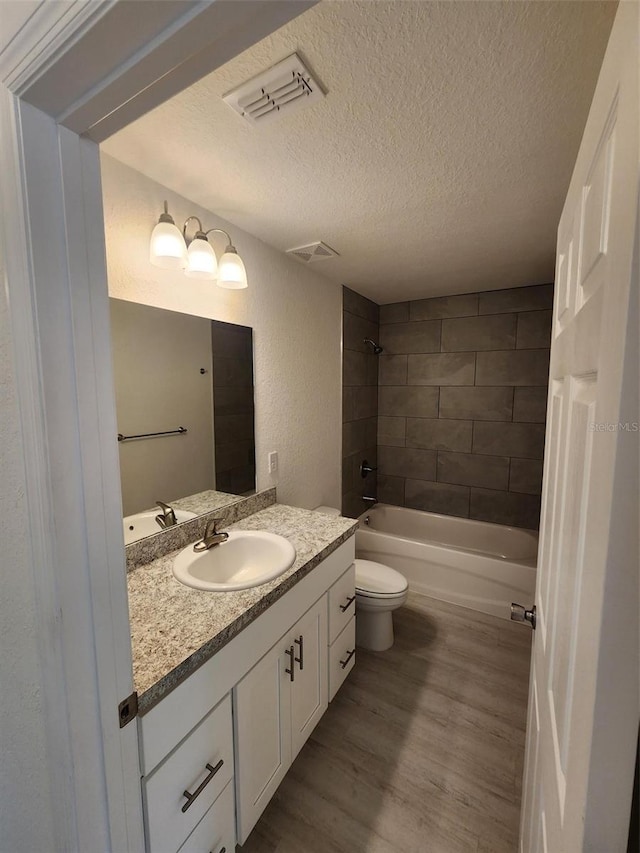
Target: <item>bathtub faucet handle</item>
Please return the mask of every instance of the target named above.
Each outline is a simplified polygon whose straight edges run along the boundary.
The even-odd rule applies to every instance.
[[[361,462],[360,469],[360,473],[362,478],[366,478],[368,474],[377,471],[377,467],[373,467],[369,465],[367,460],[365,459]]]

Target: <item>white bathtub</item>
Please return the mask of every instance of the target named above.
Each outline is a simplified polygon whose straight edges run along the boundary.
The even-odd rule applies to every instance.
[[[398,507],[379,504],[360,517],[360,528],[356,534],[356,556],[391,566],[405,576],[411,589],[438,599],[504,618],[510,619],[510,603],[515,602],[530,606],[534,598],[538,541],[538,533],[527,530]]]

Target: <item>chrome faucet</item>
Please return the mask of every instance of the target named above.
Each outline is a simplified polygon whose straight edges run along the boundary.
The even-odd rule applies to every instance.
[[[203,539],[193,545],[193,550],[197,552],[208,550],[228,540],[229,534],[225,532],[218,531],[217,524],[225,520],[221,518],[215,518],[209,520],[206,524],[205,531]]]
[[[362,501],[366,503],[372,507],[378,502],[378,499],[375,497],[366,496],[362,496]]]
[[[156,505],[163,511],[155,517],[155,520],[162,529],[165,529],[178,523],[173,508],[169,505],[161,501],[156,501]]]

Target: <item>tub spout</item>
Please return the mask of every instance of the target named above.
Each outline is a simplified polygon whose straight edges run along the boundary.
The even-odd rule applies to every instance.
[[[376,497],[367,496],[363,496],[362,499],[365,503],[372,507],[379,501]]]

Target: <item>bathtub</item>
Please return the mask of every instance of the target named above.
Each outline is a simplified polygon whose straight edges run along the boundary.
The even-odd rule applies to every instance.
[[[360,517],[360,527],[356,534],[356,556],[388,565],[405,575],[411,590],[445,601],[506,619],[510,619],[510,604],[515,602],[530,606],[534,601],[538,539],[537,532],[387,505],[379,504]]]

